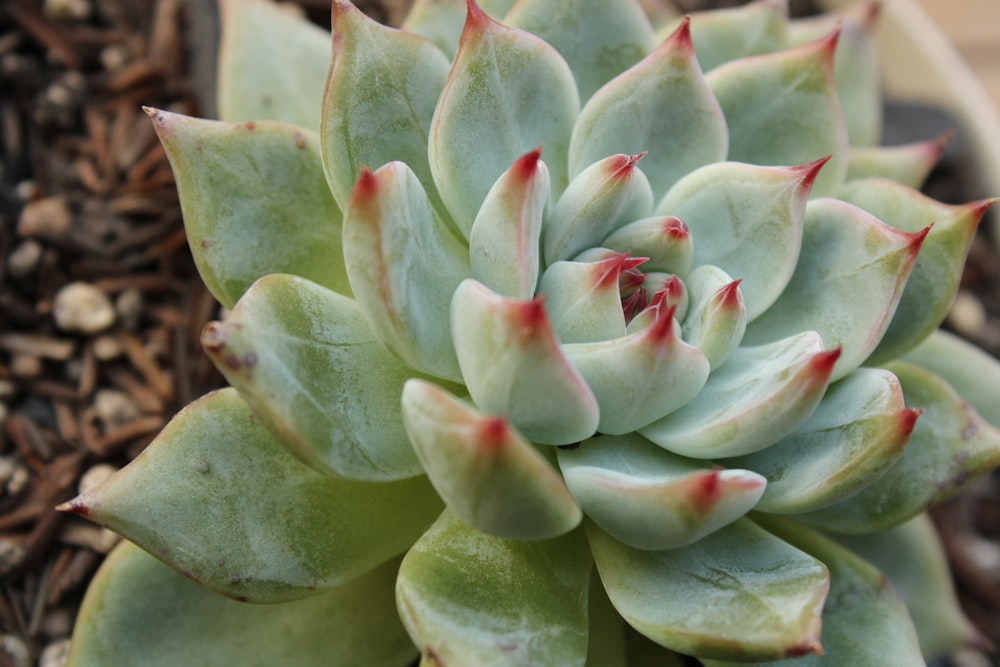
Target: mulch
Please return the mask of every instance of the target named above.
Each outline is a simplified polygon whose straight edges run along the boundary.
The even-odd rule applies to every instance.
[[[141,451],[179,408],[222,382],[197,342],[204,323],[218,316],[218,306],[199,279],[188,251],[170,168],[140,105],[198,115],[208,104],[211,71],[197,63],[207,55],[191,16],[207,3],[176,0],[6,0],[0,8],[0,630],[0,665],[60,665],[83,591],[97,566],[116,540],[113,534],[51,508],[125,464]],[[938,511],[955,575],[970,615],[989,637],[1000,643],[1000,483],[994,475]],[[1000,356],[1000,266],[995,245],[982,236],[975,244],[963,282],[964,312],[952,324]],[[328,25],[329,0],[301,0],[309,16]],[[389,0],[368,7],[379,19],[396,18],[402,3]],[[938,196],[956,203],[979,197],[935,185]],[[947,155],[937,183],[968,167]]]

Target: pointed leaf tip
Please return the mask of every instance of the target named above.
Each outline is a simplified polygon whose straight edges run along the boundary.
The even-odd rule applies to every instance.
[[[614,178],[623,180],[629,176],[639,161],[648,154],[648,151],[644,151],[634,155],[628,155],[620,154],[615,156],[615,159],[609,161],[607,165],[609,175]]]
[[[729,283],[718,290],[717,295],[720,304],[725,308],[738,308],[742,302],[742,296],[738,288],[744,279],[738,279]]]
[[[796,170],[801,171],[802,175],[801,183],[801,187],[804,193],[810,192],[822,168],[832,157],[832,155],[828,155],[811,163],[806,164],[796,168]]]
[[[490,451],[497,451],[503,448],[510,437],[510,430],[507,421],[503,418],[499,416],[485,419],[480,425],[480,443]]]
[[[674,330],[673,321],[678,305],[674,303],[669,305],[665,313],[663,313],[656,318],[648,330],[648,336],[653,345],[664,346],[674,338]],[[663,301],[661,298],[661,302],[656,306],[661,309]],[[658,294],[667,292],[662,290]]]
[[[906,408],[899,413],[900,425],[900,431],[904,436],[902,441],[905,445],[913,431],[916,425],[918,419],[925,411],[919,408]]]
[[[667,236],[673,239],[682,239],[690,236],[690,231],[688,226],[681,219],[674,216],[669,216],[664,219],[663,226],[663,233]]]
[[[815,355],[811,362],[812,367],[818,377],[824,380],[828,379],[831,374],[836,363],[840,357],[842,352],[842,347],[839,346],[833,350],[821,352]]]
[[[533,299],[517,304],[513,309],[522,339],[528,339],[534,337],[537,333],[546,331],[549,325],[547,313],[544,306],[544,295],[539,295]]]
[[[539,146],[516,160],[512,168],[519,179],[526,182],[531,180],[537,172],[539,162],[543,147]]]
[[[359,176],[352,193],[351,197],[352,205],[359,205],[372,199],[376,194],[378,187],[378,180],[374,173],[366,166],[362,166]]]
[[[83,499],[82,495],[60,504],[55,507],[56,510],[62,512],[68,512],[83,517],[88,517],[91,512],[91,507]]]
[[[691,34],[691,20],[690,16],[685,16],[675,30],[663,43],[661,47],[665,50],[674,50],[684,53],[693,53],[694,49]]]
[[[644,257],[631,257],[628,252],[623,253],[616,253],[594,264],[593,269],[593,287],[598,288],[607,288],[613,283],[618,283],[620,276],[635,269],[648,260]],[[642,279],[637,281],[639,286],[645,280],[643,275]]]
[[[462,39],[464,40],[467,33],[471,33],[474,31],[480,31],[486,27],[492,20],[484,10],[473,0],[467,0],[467,15],[465,25],[463,30]]]

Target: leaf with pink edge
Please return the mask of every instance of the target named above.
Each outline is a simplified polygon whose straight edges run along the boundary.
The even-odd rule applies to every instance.
[[[815,332],[805,333],[762,346],[736,348],[725,365],[711,374],[705,386],[695,398],[678,410],[644,428],[638,429],[644,436],[671,452],[700,459],[740,456],[764,449],[794,431],[811,415],[822,398],[840,350],[824,351],[822,341]]]
[[[682,329],[685,341],[698,348],[704,354],[713,370],[721,366],[740,343],[746,330],[747,312],[740,280],[734,280],[719,268],[709,264],[698,267],[689,274],[685,283],[690,292],[690,310],[685,318]]]
[[[874,146],[854,147],[850,149],[846,179],[848,183],[854,180],[872,178],[886,178],[915,189],[921,189],[931,172],[938,163],[951,135],[946,134],[937,139],[895,146]]]
[[[635,221],[618,228],[600,244],[605,247],[620,252],[631,252],[634,256],[648,258],[642,269],[644,273],[659,272],[686,275],[693,263],[694,248],[689,228],[683,221],[675,216],[654,216]]]
[[[691,43],[688,22],[684,21],[673,35],[647,57],[603,86],[585,105],[573,130],[569,156],[570,175],[575,176],[592,164],[615,153],[649,153],[643,163],[643,170],[658,197],[685,174],[701,166],[725,159],[728,143],[726,123],[719,105],[701,74]]]
[[[232,388],[205,395],[179,413],[140,456],[108,480],[59,507],[115,530],[195,581],[228,597],[259,602],[278,602],[306,597],[334,588],[406,550],[439,511],[442,504],[425,478],[381,484],[337,480],[320,474],[296,461],[271,435]]]
[[[272,120],[283,121],[314,131],[319,128],[319,116],[324,86],[331,63],[331,34],[312,24],[305,18],[275,3],[256,0],[224,0],[220,3],[222,32],[219,56],[217,98],[219,117],[227,122]]]
[[[450,63],[433,45],[417,36],[380,25],[345,0],[335,0],[332,11],[334,62],[327,81],[320,126],[324,163],[331,190],[341,209],[346,209],[352,189],[364,166],[375,169],[391,161],[404,161],[424,184],[432,183],[427,154],[427,140],[434,110],[448,74]],[[444,210],[435,192],[429,192],[436,208]]]
[[[951,497],[976,476],[1000,465],[1000,429],[990,425],[943,380],[931,372],[907,362],[899,361],[886,367],[900,379],[907,405],[923,411],[915,426],[909,443],[899,461],[874,484],[835,504],[817,511],[796,515],[797,519],[825,530],[850,534],[864,534],[887,529],[903,523],[934,505]]]
[[[596,399],[585,381],[569,362],[560,348],[541,300],[524,301],[504,298],[471,279],[460,284],[453,297],[451,315],[452,335],[465,383],[478,409],[507,417],[526,438],[535,443],[560,445],[578,442],[594,434],[599,421],[599,409]]]
[[[657,643],[679,652],[706,658],[728,659],[748,662],[804,655],[820,651],[820,616],[830,579],[823,563],[793,547],[743,517],[687,547],[649,552],[624,545],[588,521],[585,525],[599,573],[613,604],[631,626]]]
[[[667,452],[634,433],[622,436],[600,436],[584,441],[578,448],[558,450],[559,464],[567,485],[587,516],[613,537],[635,549],[660,550],[681,547],[697,541],[746,514],[756,503],[764,491],[766,480],[758,474],[745,470],[707,469],[704,461],[693,461]]]
[[[428,477],[455,516],[481,531],[505,539],[529,540],[548,539],[564,534],[577,526],[582,518],[581,511],[559,476],[538,450],[522,438],[504,418],[485,414],[433,384],[413,378],[404,387],[402,397],[403,418],[410,439]]]
[[[323,175],[318,134],[283,123],[271,122],[226,123],[203,120],[159,110],[147,109],[174,171],[188,239],[198,270],[211,293],[225,306],[230,308],[256,279],[271,273],[295,273],[346,295],[352,294],[342,258],[341,214],[329,192]]]
[[[729,160],[763,165],[798,165],[810,163],[824,156],[832,156],[815,183],[812,194],[823,196],[835,192],[844,181],[848,143],[846,127],[834,84],[833,62],[838,34],[834,32],[821,40],[781,52],[742,59],[718,67],[705,77],[724,111],[729,132]]]
[[[415,0],[410,7],[402,27],[406,31],[422,36],[436,45],[449,60],[453,59],[462,33],[467,13],[467,0]],[[502,20],[516,0],[480,0],[477,4],[489,15],[495,19]]]
[[[347,272],[359,306],[375,335],[410,367],[436,377],[461,382],[461,375],[450,339],[448,315],[453,292],[461,281],[471,276],[468,250],[435,213],[421,184],[412,170],[404,163],[392,162],[373,172],[363,171],[345,211],[343,237]]]
[[[580,530],[552,540],[536,541],[503,540],[475,530],[446,511],[406,554],[397,578],[397,604],[403,623],[429,665],[475,665],[479,667],[505,667],[511,665],[551,665],[583,667],[587,653],[587,590],[592,565]]]
[[[324,474],[359,480],[393,480],[419,475],[422,470],[406,436],[399,407],[399,393],[411,372],[373,336],[356,302],[307,281],[283,274],[274,274],[257,281],[224,321],[208,324],[201,339],[209,357],[278,438],[298,458]]]
[[[745,344],[761,344],[808,329],[817,331],[827,345],[842,348],[842,354],[833,372],[833,381],[845,376],[863,362],[876,347],[889,326],[928,230],[912,233],[896,230],[859,208],[838,200],[821,199],[811,201],[807,207],[800,260],[789,284],[774,305],[749,325],[744,340]]]
[[[579,101],[572,72],[556,50],[530,33],[506,27],[489,18],[473,0],[469,0],[467,17],[459,48],[433,118],[428,146],[431,171],[439,192],[458,227],[467,235],[478,211],[489,190],[500,176],[518,157],[539,146],[544,146],[554,191],[560,192],[568,182],[565,156],[568,150],[570,133],[579,109]]]

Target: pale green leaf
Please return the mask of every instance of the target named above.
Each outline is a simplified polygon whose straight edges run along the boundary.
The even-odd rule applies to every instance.
[[[402,27],[407,31],[423,36],[433,43],[450,59],[454,57],[464,25],[467,11],[467,0],[414,0]],[[502,20],[516,0],[479,0],[478,5],[494,19]]]
[[[848,168],[846,177],[847,181],[870,178],[888,178],[915,189],[922,188],[927,178],[938,162],[951,136],[947,134],[939,138],[933,140],[894,146],[876,146],[852,147],[849,152]]]
[[[644,273],[663,272],[674,274],[685,274],[690,270],[693,260],[694,248],[689,228],[682,220],[674,216],[657,216],[641,219],[618,228],[600,244],[605,247],[620,252],[630,252],[633,256],[644,257],[648,260],[643,266]]]
[[[684,340],[699,349],[704,354],[713,370],[721,366],[740,343],[745,332],[747,323],[747,312],[740,280],[734,281],[727,273],[712,265],[706,264],[698,267],[689,274],[686,282],[690,295],[690,306],[682,328]]]

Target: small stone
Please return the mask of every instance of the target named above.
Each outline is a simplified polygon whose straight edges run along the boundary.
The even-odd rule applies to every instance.
[[[135,330],[138,326],[144,307],[144,301],[142,293],[137,288],[128,288],[119,294],[115,302],[115,307],[118,314],[119,318],[125,327],[131,330]]]
[[[65,608],[59,606],[48,611],[43,617],[41,625],[41,631],[44,637],[51,640],[55,640],[69,636],[72,631],[73,623],[73,615]]]
[[[94,403],[94,410],[105,432],[114,430],[136,419],[142,414],[137,402],[124,392],[116,389],[102,389],[96,392]]]
[[[105,70],[115,71],[125,66],[128,59],[128,52],[127,47],[120,43],[116,43],[103,48],[100,53],[100,61]]]
[[[93,466],[83,473],[78,484],[78,492],[81,494],[88,492],[97,486],[102,482],[118,471],[118,468],[110,464],[102,463]]]
[[[74,282],[63,287],[56,294],[53,305],[53,316],[60,329],[89,335],[97,333],[111,326],[115,320],[115,310],[106,294],[90,284],[82,282]]]
[[[21,202],[27,202],[33,198],[38,191],[37,183],[31,179],[24,179],[16,184],[15,189],[15,193]]]
[[[959,650],[951,656],[951,664],[955,667],[991,667],[993,663],[988,657],[980,651],[973,649],[964,648]]]
[[[968,534],[961,537],[961,542],[967,554],[976,564],[979,568],[991,574],[995,580],[1000,581],[1000,546],[993,541],[974,534]]]
[[[60,21],[80,21],[89,17],[92,10],[91,3],[87,0],[45,0],[43,7],[43,12],[48,18]]]
[[[42,373],[43,369],[42,361],[36,356],[23,354],[12,354],[10,367],[13,374],[18,378],[27,379],[38,377]]]
[[[19,219],[17,231],[21,236],[53,241],[58,241],[64,238],[69,232],[72,222],[72,214],[66,200],[61,197],[49,197],[28,203],[24,208]]]
[[[957,295],[948,315],[948,321],[959,334],[974,338],[980,335],[987,321],[987,316],[983,305],[975,295],[966,290],[961,290]]]
[[[5,379],[0,379],[0,399],[7,399],[13,397],[16,392],[17,387],[12,381]]]
[[[64,638],[46,646],[43,650],[39,658],[38,667],[64,667],[67,662],[69,652],[70,642],[70,638]]]
[[[9,659],[9,663],[15,667],[32,667],[32,662],[30,652],[26,643],[16,635],[6,634],[0,640],[0,649]]]
[[[118,339],[111,335],[101,335],[94,339],[93,349],[95,357],[101,361],[109,361],[121,356],[123,352],[122,346]]]
[[[19,566],[24,559],[25,549],[22,543],[10,537],[0,537],[0,577],[2,577]]]
[[[6,267],[9,274],[16,278],[24,278],[34,273],[41,259],[43,252],[43,247],[39,242],[33,239],[28,239],[20,244],[8,255]]]
[[[6,493],[11,497],[19,495],[26,487],[30,480],[30,473],[28,469],[22,465],[18,465],[9,479],[6,483],[5,488]]]

